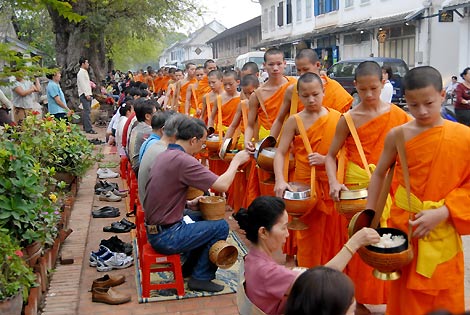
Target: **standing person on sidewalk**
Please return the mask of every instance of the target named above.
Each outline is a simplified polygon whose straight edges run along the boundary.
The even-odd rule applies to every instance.
[[[41,91],[38,80],[34,83],[27,78],[26,79],[21,71],[17,71],[15,74],[15,78],[16,80],[13,84],[12,90],[13,92],[13,97],[12,102],[14,106],[14,119],[16,123],[21,123],[25,119],[26,115],[30,113],[34,106],[34,97],[33,93]]]
[[[54,74],[46,75],[46,77],[50,80],[47,86],[48,112],[53,115],[57,119],[65,119],[67,114],[71,111],[67,106],[64,94],[59,84],[61,77],[61,73],[58,69]]]
[[[92,93],[90,81],[88,72],[89,66],[88,60],[84,57],[80,57],[79,62],[80,66],[80,70],[77,74],[77,83],[78,93],[80,101],[83,106],[82,116],[83,126],[85,132],[91,134],[96,134],[97,132],[93,130],[90,116],[91,108]]]

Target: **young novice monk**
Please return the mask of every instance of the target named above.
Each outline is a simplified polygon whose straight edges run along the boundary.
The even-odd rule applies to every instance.
[[[195,80],[187,86],[186,95],[184,106],[186,115],[190,115],[190,111],[195,111],[194,117],[199,117],[201,113],[202,107],[202,97],[201,99],[201,103],[199,103],[199,99],[196,92],[200,81],[204,78],[204,69],[201,65],[195,69]]]
[[[397,162],[395,177],[399,185],[394,196],[389,222],[389,226],[407,232],[409,223],[413,228],[412,244],[414,253],[413,261],[403,268],[401,278],[391,282],[391,286],[386,313],[392,315],[407,315],[424,314],[436,309],[445,309],[455,314],[464,312],[464,267],[462,247],[460,235],[470,234],[470,211],[468,207],[470,200],[470,129],[463,125],[443,119],[440,114],[441,106],[445,99],[441,75],[436,69],[428,66],[413,68],[404,78],[405,97],[410,112],[415,119],[399,127],[394,128],[387,134],[384,150],[371,180],[367,208],[374,209],[386,172],[393,163]],[[404,138],[411,190],[411,210],[408,204],[402,165],[397,156],[397,141],[400,137]]]
[[[204,117],[203,121],[207,122],[213,107],[217,105],[217,96],[222,94],[224,90],[223,84],[222,80],[223,76],[222,72],[219,70],[212,70],[207,76],[209,84],[211,91],[205,95],[202,99],[202,104],[201,117]]]
[[[311,73],[305,73],[298,80],[297,87],[299,97],[305,107],[301,112],[292,116],[285,122],[279,145],[276,151],[274,162],[275,177],[276,179],[275,192],[278,197],[282,197],[286,189],[293,190],[288,184],[283,171],[285,157],[288,153],[290,145],[293,141],[293,152],[296,163],[294,181],[310,185],[311,177],[311,168],[315,166],[315,189],[318,201],[314,208],[308,210],[301,220],[308,225],[308,229],[297,232],[297,252],[298,266],[309,268],[327,263],[340,250],[346,239],[342,230],[341,217],[334,209],[334,205],[329,196],[328,180],[324,166],[325,156],[335,134],[336,125],[341,115],[337,110],[327,108],[322,105],[324,91],[321,78],[317,74]],[[304,144],[300,129],[305,128],[308,143],[312,151],[311,154]]]
[[[186,71],[186,77],[184,78],[178,83],[176,93],[176,97],[178,101],[179,105],[179,112],[185,114],[189,115],[189,107],[187,113],[185,108],[187,95],[187,91],[189,86],[197,82],[195,74],[196,70],[196,65],[193,63],[187,63],[185,67]],[[196,114],[194,109],[192,114]]]
[[[214,103],[208,122],[208,127],[215,127],[217,131],[220,125],[224,130],[230,125],[236,112],[237,107],[240,102],[240,92],[237,91],[239,83],[238,77],[235,71],[230,70],[224,72],[222,77],[223,89],[221,96],[221,105],[222,113],[218,115],[218,106],[217,101],[212,103]],[[222,122],[217,119],[220,115],[222,118]],[[214,126],[214,121],[217,121],[217,126]]]
[[[361,99],[360,103],[346,114],[350,116],[357,132],[360,143],[364,152],[366,163],[376,165],[383,149],[386,134],[392,128],[403,124],[411,119],[404,111],[394,105],[382,102],[380,96],[383,85],[381,67],[373,61],[365,61],[358,65],[355,74],[355,85]],[[358,147],[353,138],[343,115],[339,121],[336,129],[336,133],[326,158],[325,164],[330,186],[330,195],[334,201],[339,201],[339,190],[367,188],[370,180],[361,160]],[[368,311],[362,304],[384,304],[386,300],[386,282],[375,278],[372,274],[373,269],[364,263],[356,254],[346,271],[353,281],[356,288],[356,297],[358,310],[362,310],[366,315]],[[339,183],[337,177],[336,156],[344,145],[346,160],[345,166],[344,183]],[[344,231],[348,227],[344,226]]]

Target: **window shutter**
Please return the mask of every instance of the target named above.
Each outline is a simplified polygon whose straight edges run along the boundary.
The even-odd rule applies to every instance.
[[[314,15],[317,16],[320,14],[319,5],[320,0],[314,0]]]

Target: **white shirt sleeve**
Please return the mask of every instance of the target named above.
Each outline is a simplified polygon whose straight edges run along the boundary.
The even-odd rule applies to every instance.
[[[92,94],[89,76],[87,71],[81,68],[80,69],[77,75],[77,82],[78,94],[79,96],[83,94],[85,94],[85,96],[91,96]]]
[[[8,109],[11,109],[12,108],[12,104],[8,98],[7,98],[3,92],[3,91],[0,90],[0,103],[5,105]]]
[[[383,102],[387,103],[391,103],[392,98],[393,94],[393,85],[388,81],[387,81],[382,89],[380,97]]]

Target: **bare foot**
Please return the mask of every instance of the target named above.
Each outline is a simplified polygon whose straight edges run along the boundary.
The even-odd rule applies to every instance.
[[[371,311],[363,304],[357,303],[356,306],[355,315],[370,315],[371,313]]]

